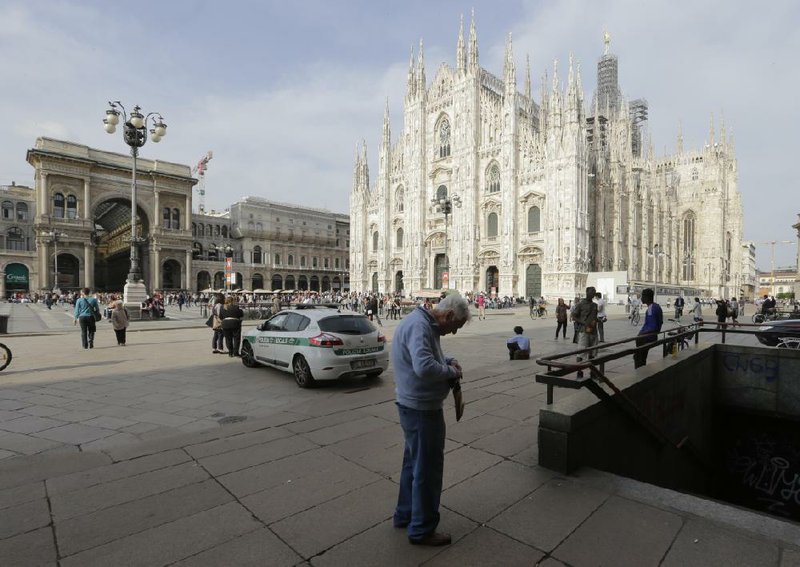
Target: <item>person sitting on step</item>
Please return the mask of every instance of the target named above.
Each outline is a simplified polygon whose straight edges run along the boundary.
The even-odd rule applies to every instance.
[[[507,340],[507,347],[509,351],[509,356],[510,360],[528,360],[530,357],[530,340],[523,335],[524,329],[520,326],[515,326],[514,331],[515,335]]]

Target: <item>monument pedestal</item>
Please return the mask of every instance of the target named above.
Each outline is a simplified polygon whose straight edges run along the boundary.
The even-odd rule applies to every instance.
[[[125,284],[123,292],[123,303],[128,312],[130,319],[141,319],[141,308],[142,304],[147,298],[147,294],[146,287],[143,282],[139,281],[132,282],[130,281]]]

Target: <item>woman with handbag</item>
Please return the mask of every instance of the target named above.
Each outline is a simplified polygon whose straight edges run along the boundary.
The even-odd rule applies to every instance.
[[[89,349],[94,347],[94,339],[96,331],[96,321],[99,321],[102,317],[97,299],[90,296],[90,289],[86,287],[81,290],[81,297],[76,300],[74,308],[74,325],[80,324],[81,332],[81,341],[84,349]]]
[[[126,330],[129,325],[129,320],[128,313],[120,299],[112,303],[113,308],[109,318],[115,333],[118,345],[119,346],[126,346]]]
[[[222,323],[220,314],[224,301],[224,296],[218,293],[214,295],[212,308],[211,309],[211,314],[206,324],[211,327],[213,332],[212,339],[212,354],[224,353]]]

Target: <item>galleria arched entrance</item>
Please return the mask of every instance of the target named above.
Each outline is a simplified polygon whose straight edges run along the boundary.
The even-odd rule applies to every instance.
[[[95,253],[95,286],[100,291],[121,292],[126,282],[130,267],[131,207],[130,200],[115,198],[103,202],[95,207],[93,216],[94,228],[93,238],[96,246]],[[144,281],[149,281],[148,265],[149,257],[145,240],[139,247],[139,263]],[[137,234],[146,237],[149,233],[149,226],[146,215],[141,207],[137,207]]]

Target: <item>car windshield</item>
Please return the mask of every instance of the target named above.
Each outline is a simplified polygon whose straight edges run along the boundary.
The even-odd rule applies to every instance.
[[[319,320],[318,324],[321,331],[343,334],[358,335],[370,334],[376,330],[366,317],[357,315],[339,315],[337,316],[324,318]]]

